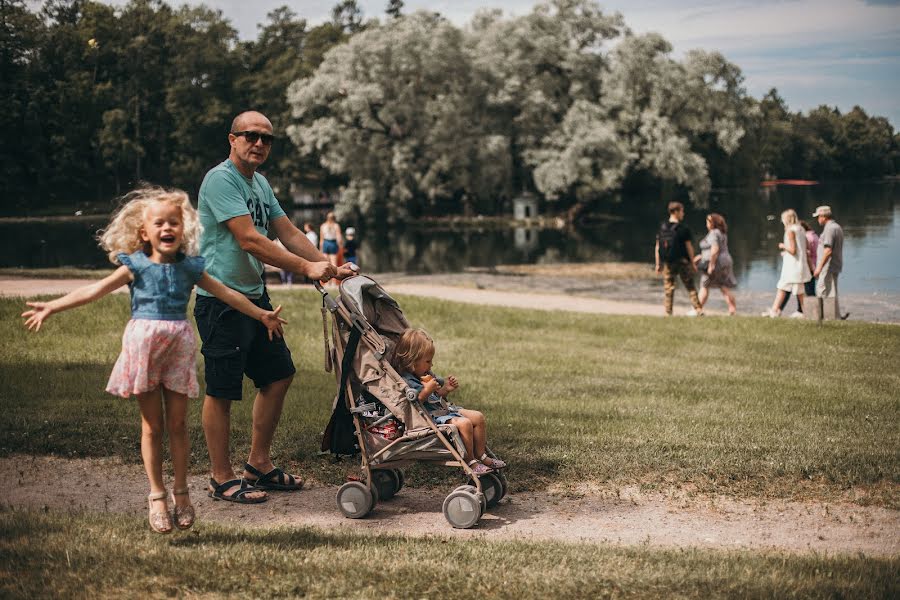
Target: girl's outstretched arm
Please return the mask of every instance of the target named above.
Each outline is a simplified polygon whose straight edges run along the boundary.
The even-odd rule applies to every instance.
[[[273,339],[273,334],[283,337],[283,324],[288,323],[278,315],[283,307],[279,306],[272,311],[265,310],[255,305],[244,296],[221,283],[204,271],[197,285],[233,308],[249,316],[262,322],[268,330],[269,339]]]
[[[29,330],[39,331],[43,321],[53,314],[83,305],[96,300],[112,292],[134,279],[128,267],[123,265],[111,274],[100,281],[81,287],[61,297],[49,302],[29,302],[25,303],[32,309],[25,312],[20,316],[26,318],[25,325]]]

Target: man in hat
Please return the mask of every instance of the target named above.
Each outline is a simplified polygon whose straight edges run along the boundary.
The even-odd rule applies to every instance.
[[[816,289],[816,295],[820,298],[834,298],[834,315],[846,320],[850,313],[841,316],[838,298],[838,277],[842,270],[843,262],[843,231],[841,227],[833,218],[831,206],[818,206],[812,216],[817,218],[819,225],[824,227],[819,239],[818,253],[818,263],[812,276],[817,278]]]

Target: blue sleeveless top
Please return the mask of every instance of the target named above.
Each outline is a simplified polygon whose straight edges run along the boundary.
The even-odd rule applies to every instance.
[[[202,276],[205,266],[205,259],[200,256],[183,256],[178,262],[161,264],[152,262],[141,249],[129,255],[121,253],[116,256],[121,264],[127,266],[135,279],[130,285],[132,318],[154,320],[186,320],[186,309],[194,286]]]

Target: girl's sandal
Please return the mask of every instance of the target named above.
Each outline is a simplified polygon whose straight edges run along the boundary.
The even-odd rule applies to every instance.
[[[179,489],[174,489],[172,493],[173,513],[175,524],[179,529],[184,530],[189,529],[194,524],[195,518],[195,510],[192,504],[183,507],[179,506],[175,503],[175,496],[189,495],[189,489],[187,487]]]
[[[485,475],[494,471],[495,470],[488,466],[477,460],[474,459],[467,463],[472,470],[474,474],[478,476]]]
[[[171,532],[173,527],[171,517],[168,511],[154,511],[153,502],[157,500],[165,500],[167,496],[167,491],[152,493],[148,495],[148,505],[149,513],[148,518],[151,529],[157,533],[166,534]]]
[[[506,463],[498,458],[488,456],[486,452],[480,457],[481,462],[495,470],[499,470],[507,467],[507,463]],[[489,461],[491,462],[484,462]]]

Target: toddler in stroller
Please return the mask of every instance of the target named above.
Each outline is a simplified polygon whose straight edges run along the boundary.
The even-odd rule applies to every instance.
[[[486,453],[486,424],[484,416],[481,412],[446,404],[446,396],[458,388],[458,381],[452,374],[445,380],[431,372],[435,351],[434,340],[422,329],[407,329],[401,336],[394,350],[391,360],[391,364],[417,394],[417,398],[425,407],[436,424],[449,423],[456,426],[465,447],[469,465],[475,474],[482,475],[507,466],[501,459],[489,457]]]
[[[485,444],[484,416],[477,412],[444,405],[443,397],[459,386],[455,378],[432,383],[429,363],[425,369],[418,369],[411,363],[434,358],[433,342],[424,332],[412,329],[395,300],[369,277],[357,276],[342,280],[336,300],[320,285],[316,285],[323,297],[323,315],[331,313],[331,335],[325,325],[326,371],[334,367],[337,389],[331,419],[323,437],[322,450],[337,455],[360,455],[363,478],[352,477],[338,489],[336,501],[339,509],[347,518],[362,518],[371,512],[378,502],[392,499],[404,485],[404,467],[414,461],[459,468],[467,478],[466,483],[455,488],[443,501],[443,514],[453,527],[466,528],[474,526],[486,510],[497,504],[506,494],[507,486],[502,463]],[[408,344],[414,339],[428,342],[420,345],[429,352],[421,352]],[[390,361],[397,357],[403,357],[398,364],[406,379]]]

